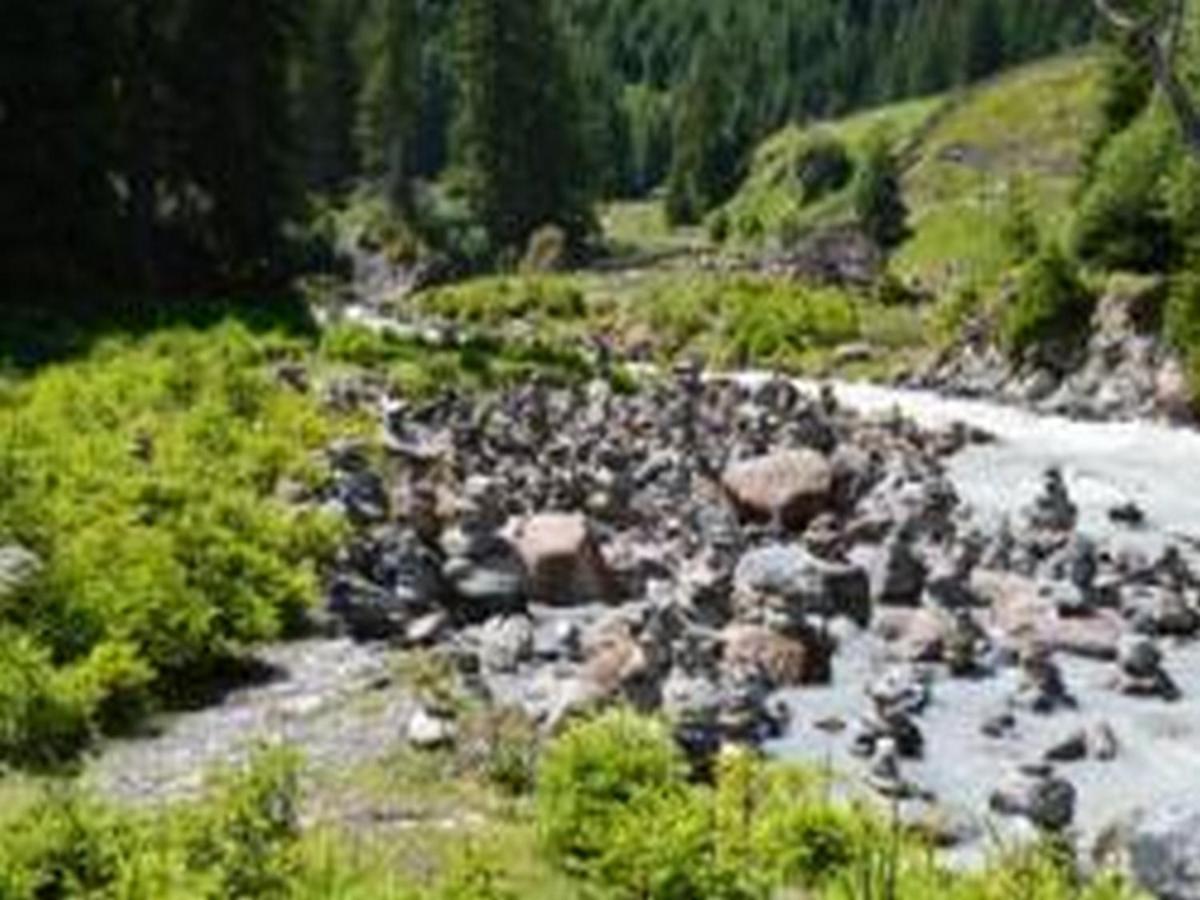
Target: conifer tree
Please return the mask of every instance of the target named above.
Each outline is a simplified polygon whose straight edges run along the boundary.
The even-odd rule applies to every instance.
[[[910,234],[908,223],[908,209],[903,197],[898,163],[890,144],[883,136],[877,135],[872,138],[854,187],[854,205],[859,223],[865,233],[884,251],[891,251],[904,242]]]
[[[178,51],[177,104],[173,121],[182,139],[182,165],[201,193],[193,195],[191,215],[203,217],[202,240],[215,274],[223,280],[256,281],[278,275],[284,248],[282,233],[285,222],[296,212],[299,200],[294,125],[288,85],[295,45],[302,22],[302,5],[290,0],[188,0]]]
[[[381,181],[384,195],[394,208],[404,210],[409,204],[409,179],[411,172],[411,151],[419,88],[419,37],[417,12],[414,0],[372,0],[366,18],[367,72],[359,110],[358,137],[366,172]]]
[[[303,148],[305,182],[309,188],[332,193],[345,187],[358,171],[358,150],[354,138],[362,77],[356,52],[357,36],[363,14],[363,0],[311,0],[300,63],[299,116]]]
[[[688,80],[681,90],[674,132],[674,150],[668,184],[666,205],[668,217],[676,223],[694,223],[724,200],[736,184],[741,149],[734,135],[729,113],[731,103],[724,57],[713,43],[704,45],[698,53]]]
[[[591,225],[590,193],[580,134],[579,105],[559,30],[547,0],[460,0],[458,9],[456,71],[459,80],[458,115],[454,138],[455,154],[469,202],[498,249],[521,250],[529,235],[538,227],[552,223],[561,226],[577,244]]]

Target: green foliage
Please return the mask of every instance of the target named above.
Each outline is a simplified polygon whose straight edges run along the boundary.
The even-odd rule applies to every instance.
[[[1075,267],[1057,247],[1051,246],[1042,251],[1021,273],[1015,297],[1003,313],[1001,335],[1007,349],[1013,356],[1023,356],[1028,350],[1037,349],[1046,359],[1061,361],[1061,352],[1086,337],[1095,301],[1083,284]]]
[[[566,866],[586,873],[609,867],[604,859],[613,833],[630,806],[640,802],[653,803],[652,797],[684,791],[685,760],[663,723],[618,709],[571,729],[548,749],[538,771],[538,822],[547,851]]]
[[[362,92],[358,99],[357,131],[366,173],[379,179],[382,186],[381,194],[393,209],[404,210],[410,206],[409,186],[411,145],[416,112],[419,69],[419,25],[416,3],[412,0],[372,0],[367,6],[363,28],[365,32],[366,60]]]
[[[612,710],[593,721],[577,723],[552,744],[542,763],[532,817],[524,804],[460,797],[461,784],[435,756],[421,756],[431,774],[418,788],[441,801],[457,825],[436,814],[423,826],[404,827],[402,840],[386,825],[319,826],[302,831],[298,759],[286,750],[259,750],[245,767],[218,775],[201,798],[139,812],[107,806],[62,783],[8,790],[0,804],[0,896],[8,900],[119,898],[126,900],[276,900],[338,897],[350,900],[565,900],[587,897],[640,900],[755,900],[793,895],[822,900],[1132,900],[1135,895],[1119,880],[1104,874],[1082,880],[1059,845],[1049,843],[999,855],[978,871],[957,872],[941,867],[928,847],[883,818],[878,808],[835,800],[827,778],[741,750],[728,750],[718,758],[712,785],[688,781],[686,766],[663,723]],[[401,777],[395,794],[356,796],[358,802],[420,806],[417,783]]]
[[[270,374],[268,360],[295,345],[275,339],[254,338],[242,325],[226,324],[210,331],[170,330],[144,340],[108,340],[81,361],[44,370],[6,394],[0,404],[0,541],[16,541],[34,550],[46,564],[44,573],[24,595],[0,607],[4,655],[39,678],[10,698],[5,680],[0,755],[26,760],[34,749],[52,759],[70,752],[89,725],[114,726],[153,696],[169,699],[194,689],[245,643],[278,636],[297,622],[317,595],[319,566],[330,557],[341,533],[335,521],[312,509],[293,508],[274,498],[277,484],[289,480],[315,485],[323,475],[309,454],[332,436],[334,424],[318,411],[313,400],[281,385]]]
[[[1011,255],[1016,261],[1023,261],[1033,256],[1039,251],[1041,244],[1041,236],[1031,196],[1031,189],[1028,179],[1017,177],[1009,180],[1006,189],[1006,202],[1003,221],[1001,225],[1001,236]]]
[[[530,319],[579,319],[585,314],[584,295],[571,279],[551,276],[535,276],[516,278],[488,278],[430,291],[420,295],[419,304],[429,314],[460,323],[495,326],[508,321]]]
[[[515,384],[536,374],[559,384],[573,383],[592,374],[592,364],[582,351],[545,336],[507,340],[503,336],[482,334],[469,337],[448,348],[430,346],[418,338],[354,324],[343,324],[330,327],[321,338],[320,356],[327,361],[385,370],[399,391],[418,396],[428,396],[450,388],[492,388]],[[436,302],[445,309],[448,318],[477,315],[480,319],[467,321],[490,321],[490,313],[477,311],[476,298],[464,284],[465,300],[442,298]],[[546,309],[561,308],[548,303]]]
[[[744,277],[704,278],[653,285],[631,302],[628,317],[646,326],[663,353],[670,357],[684,352],[700,353],[714,366],[756,365],[801,368],[809,352],[827,348],[855,339],[861,333],[858,306],[848,295],[832,289],[818,289],[767,279]]]
[[[1170,346],[1179,351],[1184,352],[1200,351],[1200,275],[1188,272],[1180,274],[1173,279],[1163,317],[1163,334]]]
[[[1094,177],[1081,200],[1072,234],[1073,249],[1083,260],[1110,268],[1126,268],[1143,271],[1159,270],[1167,263],[1171,249],[1171,229],[1163,193],[1163,179],[1171,164],[1173,137],[1171,125],[1161,110],[1153,108],[1109,143],[1097,161]]]
[[[667,186],[665,209],[669,220],[675,224],[693,224],[701,221],[706,214],[728,198],[735,188],[741,173],[742,152],[747,140],[739,133],[744,124],[728,118],[732,102],[727,74],[728,56],[724,43],[709,42],[702,45],[696,56],[687,80],[681,87],[673,133],[674,151]]]
[[[874,138],[868,148],[854,187],[854,207],[858,222],[868,236],[886,251],[894,250],[912,234],[908,224],[908,208],[904,199],[900,179],[899,165],[889,141],[880,134]]]
[[[246,771],[221,774],[215,783],[211,802],[185,818],[183,828],[186,860],[190,869],[210,873],[213,878],[212,897],[283,898],[289,896],[292,883],[298,872],[295,846],[300,836],[299,813],[299,760],[287,750],[262,750]]]
[[[202,900],[235,897],[258,900],[291,897],[298,877],[297,760],[283,751],[260,752],[244,770],[223,775],[202,803],[149,816],[115,810],[87,797],[68,785],[52,785],[0,816],[0,896],[8,900],[39,900],[46,897],[95,898],[121,897],[130,900]]]
[[[552,223],[562,227],[576,246],[592,227],[590,183],[582,141],[580,104],[559,26],[547,0],[462,0],[456,6],[456,77],[459,87],[458,119],[453,137],[461,185],[470,206],[491,237],[492,247],[520,253],[533,230]]]

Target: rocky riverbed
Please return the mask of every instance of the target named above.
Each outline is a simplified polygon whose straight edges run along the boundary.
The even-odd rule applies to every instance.
[[[733,741],[832,766],[969,859],[993,838],[1049,829],[1073,835],[1083,850],[1121,848],[1150,887],[1196,879],[1173,864],[1192,852],[1200,802],[1185,806],[1200,780],[1200,571],[1187,529],[1200,523],[1200,436],[1151,426],[1075,423],[992,406],[869,387],[823,388],[759,374],[720,379],[686,367],[629,395],[601,380],[570,390],[535,384],[501,395],[406,402],[365,381],[328,390],[328,402],[360,405],[379,417],[384,458],[348,440],[327,450],[336,475],[326,491],[297,501],[338,506],[357,528],[330,583],[324,625],[344,635],[293,658],[294,673],[239,693],[231,704],[168,724],[163,737],[112,753],[97,764],[110,785],[144,776],[168,785],[175,751],[191,770],[255,736],[278,734],[332,755],[404,738],[421,745],[454,740],[453,710],[414,704],[393,684],[371,717],[354,717],[354,697],[390,684],[379,666],[383,646],[421,648],[447,657],[480,698],[522,709],[550,733],[575,713],[620,701],[667,715],[697,760]],[[320,735],[331,726],[340,734],[336,747]]]

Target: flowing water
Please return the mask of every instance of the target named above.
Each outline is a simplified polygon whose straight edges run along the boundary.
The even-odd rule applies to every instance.
[[[935,683],[932,702],[919,721],[926,736],[927,758],[905,768],[905,775],[936,794],[940,803],[980,839],[969,844],[963,858],[977,858],[993,835],[1013,835],[1014,823],[993,821],[981,815],[991,790],[1019,763],[1035,760],[1041,752],[1076,729],[1107,722],[1121,745],[1116,761],[1073,763],[1059,769],[1078,788],[1081,845],[1089,848],[1106,825],[1163,801],[1193,794],[1200,788],[1200,642],[1164,646],[1167,668],[1184,693],[1179,703],[1123,697],[1109,688],[1113,665],[1065,657],[1061,662],[1068,685],[1079,701],[1078,709],[1046,716],[1022,715],[1016,735],[998,741],[983,736],[979,725],[988,714],[1000,711],[1016,683],[1015,669],[983,680],[945,680]],[[839,402],[869,414],[897,409],[923,425],[936,427],[958,422],[990,432],[996,442],[970,447],[948,461],[949,473],[961,497],[983,519],[1015,514],[1037,493],[1046,467],[1059,467],[1080,510],[1080,529],[1096,537],[1120,535],[1119,540],[1152,552],[1165,542],[1200,535],[1200,433],[1148,423],[1094,423],[1042,416],[1011,407],[862,384],[836,385]],[[781,755],[812,760],[851,773],[864,765],[849,753],[847,737],[822,734],[812,723],[832,715],[852,722],[867,706],[862,687],[887,666],[879,645],[867,634],[851,638],[837,655],[833,686],[788,694],[795,727],[769,749]],[[1133,500],[1146,514],[1146,525],[1139,530],[1120,529],[1107,518],[1112,505]]]

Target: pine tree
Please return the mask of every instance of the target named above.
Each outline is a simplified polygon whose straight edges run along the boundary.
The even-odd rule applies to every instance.
[[[355,130],[362,77],[356,53],[357,34],[363,14],[363,0],[311,0],[299,70],[298,115],[303,142],[305,184],[316,191],[335,192],[346,187],[359,170]]]
[[[860,225],[865,233],[884,251],[891,251],[904,242],[911,233],[908,224],[908,209],[903,197],[898,163],[889,142],[882,136],[876,134],[871,141],[853,190],[855,211]]]
[[[295,132],[289,90],[289,79],[303,8],[292,0],[189,0],[179,42],[174,125],[181,140],[181,164],[200,192],[192,192],[189,216],[196,224],[211,273],[221,282],[256,282],[277,277],[284,262],[283,226],[299,209]]]
[[[731,101],[723,56],[714,44],[707,44],[698,52],[690,77],[680,92],[673,142],[674,149],[668,182],[666,207],[668,216],[675,223],[694,223],[724,200],[736,184],[741,150],[732,132],[729,111]]]
[[[89,284],[113,274],[106,270],[118,248],[113,244],[119,229],[110,173],[115,164],[114,98],[111,92],[112,38],[109,10],[101,3],[82,4],[71,0],[5,0],[0,31],[0,278],[7,287],[25,289],[68,283]]]
[[[497,248],[521,251],[530,234],[541,225],[558,224],[576,245],[591,226],[589,179],[581,146],[579,105],[558,26],[546,0],[461,0],[458,8],[456,69],[459,80],[459,113],[454,136],[455,154],[468,200]]]
[[[367,35],[367,74],[360,103],[358,137],[365,169],[369,175],[380,179],[385,196],[395,209],[404,210],[409,206],[409,182],[419,86],[419,40],[417,10],[414,0],[373,0],[365,20]]]
[[[963,27],[961,74],[962,81],[970,83],[992,75],[1000,69],[1004,62],[1005,39],[1003,18],[998,0],[968,0]]]

